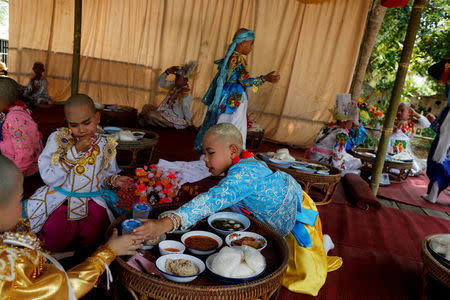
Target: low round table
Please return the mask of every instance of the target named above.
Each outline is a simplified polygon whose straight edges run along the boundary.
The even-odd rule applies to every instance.
[[[310,190],[313,186],[318,186],[320,190],[324,192],[325,196],[321,201],[315,201],[315,205],[324,205],[330,203],[332,200],[332,196],[341,178],[341,170],[327,164],[319,162],[313,161],[303,158],[295,157],[296,161],[303,161],[309,163],[318,164],[322,165],[326,167],[330,170],[330,174],[318,174],[305,172],[298,170],[290,168],[286,168],[278,166],[269,162],[265,161],[270,169],[274,170],[274,171],[278,169],[287,173],[291,175],[296,181],[300,183],[305,192],[309,194]]]
[[[154,156],[156,152],[159,138],[159,135],[153,131],[134,128],[121,127],[123,130],[138,131],[145,132],[145,136],[141,139],[136,141],[118,141],[117,150],[117,159],[119,167],[127,169],[135,168],[152,163]],[[140,159],[138,161],[138,153],[141,153],[146,155],[139,155]],[[129,154],[129,153],[131,153],[131,158]]]
[[[136,127],[137,125],[137,109],[132,107],[126,106],[119,106],[120,109],[116,110],[108,110],[107,106],[115,106],[111,104],[105,104],[105,108],[101,112],[101,126]]]
[[[396,176],[393,182],[398,183],[404,182],[407,178],[411,170],[413,163],[411,162],[389,161],[385,161],[383,168],[383,173],[388,173],[390,169],[395,169],[399,170],[399,174],[389,173],[395,176]],[[358,158],[361,160],[362,164],[361,170],[366,172],[371,173],[375,162],[376,158],[370,155],[364,154],[367,153],[376,154],[375,150],[369,149],[359,149],[355,150],[351,150],[349,153],[353,156]]]
[[[428,246],[429,241],[435,237],[439,236],[439,234],[433,234],[435,235],[430,235],[426,237],[422,240],[422,253],[421,251],[423,261],[422,288],[422,299],[426,299],[427,276],[430,276],[435,279],[445,287],[450,290],[450,269],[439,262],[429,251]]]
[[[117,257],[111,266],[115,279],[131,291],[140,295],[140,300],[149,297],[153,299],[206,299],[264,299],[277,298],[283,277],[286,271],[289,257],[289,251],[285,240],[269,226],[253,217],[249,217],[251,225],[248,231],[259,233],[267,239],[268,245],[261,252],[266,259],[267,265],[265,275],[253,281],[243,284],[230,285],[215,281],[208,276],[208,270],[199,275],[194,281],[187,283],[176,283],[155,275],[146,274],[135,269],[127,264],[128,256]],[[149,218],[156,218],[161,212],[177,208],[174,204],[154,206]],[[154,263],[160,255],[156,245],[153,249],[144,252],[144,256]],[[108,229],[107,236],[111,235],[112,229],[116,227],[120,230],[120,223],[132,214],[130,213],[115,220]],[[205,220],[198,223],[193,230],[204,230],[214,232],[208,226]],[[168,234],[167,239],[180,240],[181,235]],[[208,256],[200,256],[194,255],[205,261]],[[186,249],[186,253],[192,255]]]

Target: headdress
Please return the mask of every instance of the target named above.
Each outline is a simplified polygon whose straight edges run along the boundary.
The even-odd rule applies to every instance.
[[[176,71],[176,74],[185,78],[188,79],[192,76],[193,76],[197,65],[197,61],[190,61],[184,65]]]
[[[351,99],[351,95],[347,93],[348,94],[336,94],[336,101],[335,108],[331,110],[334,118],[338,121],[343,121],[352,120],[355,124],[359,124],[359,120],[358,107],[357,102]]]

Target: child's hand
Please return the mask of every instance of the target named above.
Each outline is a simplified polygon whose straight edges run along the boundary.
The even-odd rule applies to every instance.
[[[136,254],[136,250],[140,248],[144,241],[144,237],[139,235],[134,234],[130,234],[119,236],[117,229],[114,229],[112,234],[107,243],[109,245],[116,251],[118,256],[123,255],[132,255]]]
[[[139,235],[140,236],[144,236],[145,241],[146,240],[151,239],[155,239],[161,235],[162,234],[172,230],[173,229],[173,225],[169,218],[164,218],[159,220],[145,219],[140,219],[144,224],[138,227],[133,230],[133,234]]]
[[[409,115],[414,117],[418,119],[419,117],[420,119],[420,115],[412,108],[410,108],[409,111]]]
[[[91,136],[85,136],[81,138],[76,142],[75,147],[78,153],[79,152],[86,152],[90,149],[92,145],[95,140],[95,137]]]
[[[280,77],[280,75],[275,75],[275,71],[273,71],[263,76],[265,81],[272,82],[270,83],[275,83],[279,81]]]
[[[436,120],[436,116],[430,113],[426,115],[426,117],[430,123],[432,123]]]
[[[134,188],[134,184],[133,179],[127,176],[117,176],[115,179],[115,180],[114,184],[118,187],[125,190],[130,191]]]
[[[179,68],[179,66],[173,66],[171,67],[166,70],[167,72],[167,73],[171,74],[175,74],[176,72]]]

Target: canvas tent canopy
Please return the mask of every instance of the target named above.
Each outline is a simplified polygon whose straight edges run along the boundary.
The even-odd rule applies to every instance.
[[[251,75],[256,76],[275,70],[281,75],[281,81],[273,85],[266,82],[256,95],[249,91],[249,113],[252,119],[266,130],[266,137],[281,142],[305,147],[310,145],[323,124],[331,120],[329,109],[334,105],[335,94],[349,91],[367,16],[371,0],[279,0],[275,1],[239,0],[178,0],[88,1],[84,0],[82,8],[80,83],[79,91],[103,103],[113,103],[141,108],[146,103],[157,105],[164,99],[165,91],[157,87],[156,80],[160,73],[170,66],[182,64],[190,60],[198,60],[198,75],[191,80],[193,123],[200,126],[207,108],[200,101],[216,72],[213,61],[223,57],[235,31],[242,27],[254,30],[256,37],[253,51],[248,58]],[[74,16],[74,0],[16,0],[10,2],[10,23],[9,74],[21,84],[26,84],[31,76],[33,62],[40,61],[45,63],[50,95],[55,101],[66,100],[70,94],[72,63]]]

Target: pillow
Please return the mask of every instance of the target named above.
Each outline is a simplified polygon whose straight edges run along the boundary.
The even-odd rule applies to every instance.
[[[377,209],[378,209],[382,206],[370,188],[369,184],[360,176],[352,173],[347,173],[342,179],[342,183],[346,193],[348,201],[352,204],[361,208],[363,208],[368,205],[372,206]]]

